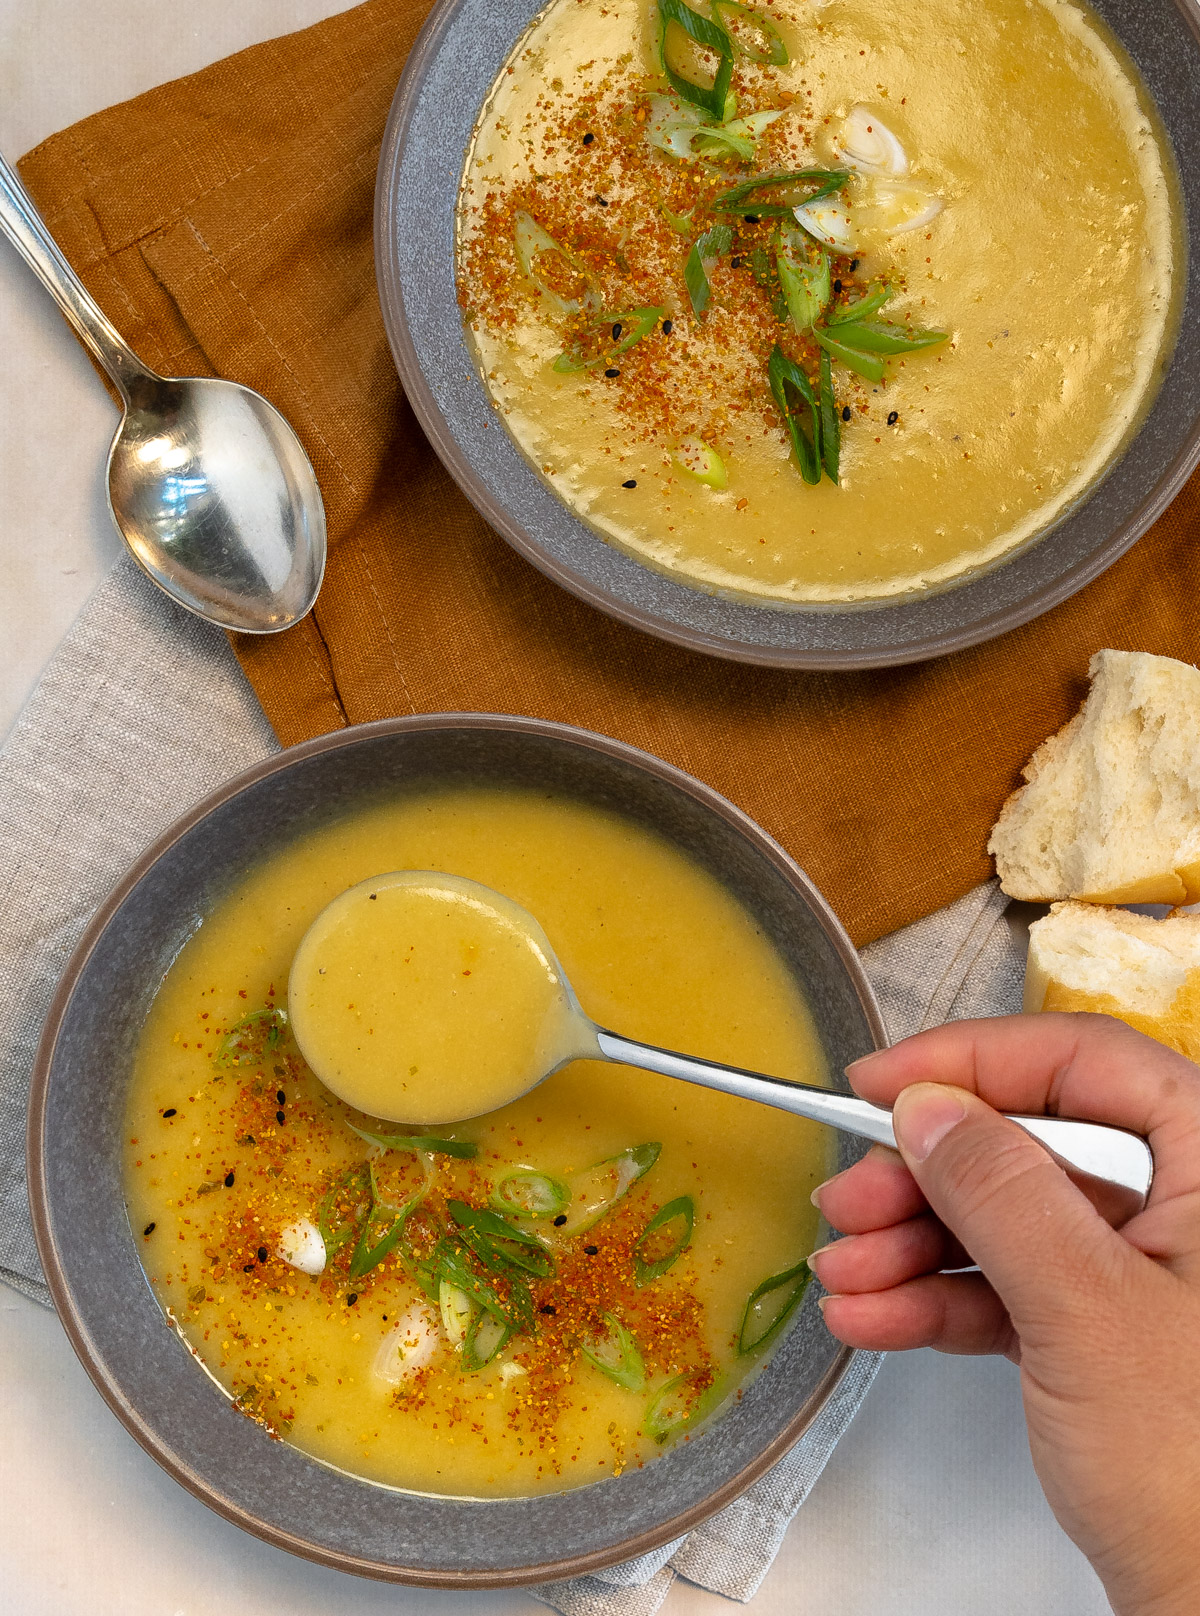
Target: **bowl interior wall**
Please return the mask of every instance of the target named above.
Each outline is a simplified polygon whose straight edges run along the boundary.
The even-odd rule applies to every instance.
[[[811,1297],[781,1346],[730,1413],[645,1471],[548,1498],[488,1501],[421,1496],[366,1483],[316,1462],[234,1413],[165,1322],[144,1277],[128,1227],[120,1170],[127,1082],[139,1032],[159,983],[202,917],[246,873],[297,836],[386,797],[463,785],[527,786],[616,811],[668,838],[730,887],[762,925],[791,966],[811,1003],[832,1072],[874,1046],[868,996],[860,993],[823,906],[761,833],[753,837],[699,794],[640,764],[628,750],[522,730],[510,723],[504,728],[445,727],[371,734],[299,757],[228,797],[173,841],[126,894],[83,963],[60,1026],[48,1078],[44,1133],[47,1224],[81,1347],[93,1375],[135,1433],[174,1472],[223,1512],[291,1547],[377,1574],[482,1579],[539,1566],[549,1575],[571,1560],[654,1534],[732,1481],[787,1429],[813,1412],[847,1356],[825,1332]],[[860,1143],[842,1136],[838,1150],[843,1166],[862,1152]]]

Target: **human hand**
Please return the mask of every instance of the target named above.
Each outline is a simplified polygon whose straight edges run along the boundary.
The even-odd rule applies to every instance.
[[[1049,1014],[951,1023],[856,1062],[847,1072],[855,1092],[893,1110],[900,1155],[879,1147],[813,1194],[827,1221],[846,1236],[810,1259],[829,1295],[822,1303],[830,1332],[852,1346],[892,1351],[928,1346],[957,1353],[1004,1353],[1019,1364],[1033,1463],[1058,1521],[1093,1563],[1119,1616],[1196,1616],[1200,1611],[1200,1067],[1116,1020],[1095,1015]],[[1148,1137],[1156,1161],[1148,1207],[1114,1232],[1046,1152],[999,1111],[1072,1116],[1129,1128]],[[974,1262],[980,1273],[949,1273]]]

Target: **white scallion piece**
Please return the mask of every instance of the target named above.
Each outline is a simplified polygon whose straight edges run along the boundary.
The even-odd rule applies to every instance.
[[[415,1374],[429,1362],[437,1348],[440,1337],[438,1322],[429,1308],[418,1301],[390,1328],[381,1341],[372,1368],[374,1376],[389,1385],[398,1385]]]
[[[944,204],[940,197],[918,183],[876,180],[869,187],[864,198],[861,221],[864,228],[871,228],[889,236],[920,229],[933,220],[942,210]]]
[[[439,1307],[443,1331],[448,1341],[453,1345],[461,1344],[472,1313],[474,1304],[466,1292],[443,1279],[439,1286]]]
[[[527,1375],[527,1369],[514,1362],[508,1362],[500,1366],[499,1375],[502,1382],[506,1386],[515,1379]]]
[[[804,230],[822,245],[838,255],[853,256],[858,250],[858,236],[853,222],[845,206],[831,198],[823,198],[817,201],[800,204],[793,208],[793,214]]]
[[[281,1230],[277,1247],[277,1254],[284,1262],[300,1271],[313,1276],[321,1274],[326,1266],[327,1254],[324,1240],[316,1224],[304,1217],[292,1221]]]
[[[898,138],[877,116],[864,106],[860,105],[853,108],[844,121],[835,143],[838,155],[848,166],[862,172],[902,178],[909,174],[908,158]]]

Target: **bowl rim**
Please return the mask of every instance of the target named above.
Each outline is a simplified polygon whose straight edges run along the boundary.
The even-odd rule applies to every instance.
[[[381,1581],[449,1589],[520,1587],[585,1575],[642,1555],[685,1534],[739,1496],[787,1452],[819,1415],[858,1354],[842,1345],[805,1407],[741,1471],[699,1501],[659,1525],[621,1542],[554,1561],[490,1571],[440,1571],[389,1564],[322,1546],[266,1521],[220,1494],[177,1454],[126,1396],[80,1316],[59,1255],[50,1212],[45,1131],[50,1078],[59,1035],[78,981],[111,920],[142,879],[194,826],[245,789],[312,757],[377,737],[434,730],[497,730],[568,742],[637,766],[691,797],[745,837],[802,898],[830,942],[855,993],[876,1048],[887,1047],[889,1037],[878,1002],[852,942],[825,897],[786,850],[740,808],[705,783],[655,755],[605,735],[558,722],[510,714],[455,712],[406,715],[343,728],[286,749],[238,773],[202,798],[156,838],[129,867],[89,921],[63,969],[45,1019],[33,1064],[27,1114],[26,1163],[29,1204],[37,1251],[55,1308],[71,1345],[95,1387],[132,1437],[171,1477],[220,1516],[265,1542],[323,1566]]]
[[[468,460],[436,398],[412,334],[393,220],[405,147],[427,72],[460,8],[473,0],[435,0],[404,64],[382,138],[376,179],[373,228],[376,277],[384,324],[403,390],[420,426],[448,474],[487,523],[542,574],[589,605],[630,626],[686,649],[745,664],[802,670],[847,671],[899,666],[938,658],[1003,635],[1054,608],[1092,582],[1125,554],[1166,510],[1200,463],[1200,410],[1188,434],[1153,487],[1107,538],[1066,567],[1000,607],[985,607],[980,616],[956,626],[922,628],[884,643],[846,647],[766,644],[726,636],[661,615],[580,572],[533,538]],[[1157,405],[1164,378],[1173,366],[1189,295],[1190,218],[1182,191],[1177,188],[1180,259],[1175,323],[1162,356],[1160,381],[1140,422],[1087,490],[1040,534],[980,572],[926,594],[833,607],[772,608],[732,598],[725,601],[735,612],[799,620],[806,615],[877,618],[982,585],[1043,546],[1093,498],[1127,457]],[[1200,48],[1200,0],[1168,0],[1195,41]],[[1138,69],[1137,88],[1148,96],[1165,128],[1170,163],[1177,173],[1180,164],[1157,102]],[[602,544],[609,543],[559,500],[576,525]],[[676,588],[710,601],[712,597],[664,574]],[[1133,54],[1102,13],[1101,20],[1131,59]],[[656,569],[634,562],[654,577]]]

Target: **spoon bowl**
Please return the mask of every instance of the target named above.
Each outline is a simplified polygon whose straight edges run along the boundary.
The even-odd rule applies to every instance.
[[[463,877],[428,871],[400,871],[368,879],[333,900],[313,921],[294,956],[288,991],[293,1033],[311,1069],[341,1100],[386,1121],[431,1124],[465,1120],[512,1103],[573,1059],[596,1059],[636,1067],[783,1110],[895,1148],[890,1112],[855,1096],[727,1066],[642,1043],[601,1027],[588,1016],[539,921],[508,897]],[[1153,1157],[1145,1139],[1128,1131],[1073,1118],[1009,1116],[1059,1161],[1115,1227],[1145,1206],[1153,1174]]]
[[[108,501],[113,520],[136,560],[159,587],[189,611],[227,630],[263,635],[288,628],[310,611],[322,583],[326,554],[325,514],[316,475],[293,429],[265,398],[242,385],[217,378],[164,378],[143,364],[90,296],[54,242],[15,173],[0,156],[0,227],[49,291],[96,361],[110,377],[124,404],[124,415],[108,455]]]

